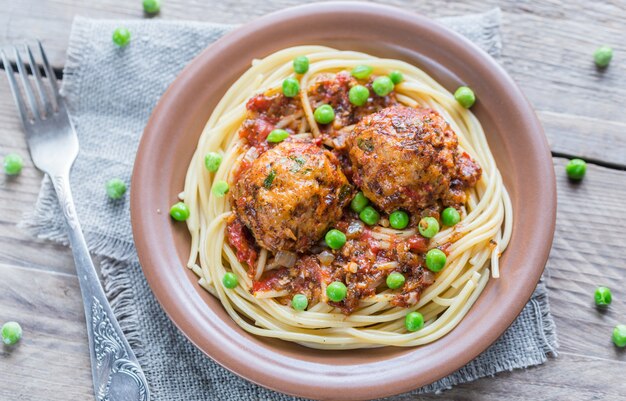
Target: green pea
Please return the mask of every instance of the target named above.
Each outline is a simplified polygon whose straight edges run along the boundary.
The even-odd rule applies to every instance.
[[[603,68],[608,66],[613,56],[613,51],[611,47],[607,46],[601,46],[595,50],[593,55],[596,66]]]
[[[620,324],[615,327],[612,334],[612,340],[617,347],[622,347],[620,348],[626,347],[626,325],[622,324]]]
[[[325,241],[328,246],[332,249],[338,249],[342,247],[346,242],[346,237],[344,233],[336,229],[331,229],[326,233],[325,237]]]
[[[373,67],[366,65],[358,65],[352,69],[351,74],[354,77],[358,79],[366,79],[370,76],[373,71]]]
[[[444,252],[439,249],[435,248],[428,251],[426,255],[426,264],[427,268],[433,272],[438,272],[442,270],[446,263],[446,256]]]
[[[308,300],[306,296],[302,294],[296,294],[292,299],[291,304],[293,309],[298,311],[302,311],[306,309],[308,305]]]
[[[427,238],[432,238],[438,233],[440,228],[437,219],[430,217],[425,217],[420,220],[418,225],[418,229],[421,235]]]
[[[270,132],[270,133],[267,138],[267,142],[273,143],[277,143],[281,142],[286,139],[289,135],[289,134],[286,130],[282,129],[275,129]]]
[[[344,300],[347,294],[347,288],[344,283],[339,281],[335,281],[328,285],[326,291],[327,297],[332,301],[336,302],[340,302]]]
[[[204,161],[206,169],[210,172],[216,172],[219,168],[223,159],[223,158],[222,154],[215,152],[210,152],[205,155],[205,157]]]
[[[13,345],[17,343],[21,339],[22,335],[22,329],[19,323],[12,321],[4,323],[1,330],[1,335],[3,343],[7,345]]]
[[[449,208],[444,209],[441,215],[441,218],[443,225],[451,227],[455,225],[459,222],[461,218],[460,214],[456,209],[452,207],[447,207]]]
[[[358,213],[360,213],[369,203],[369,199],[367,199],[363,192],[359,191],[352,200],[350,205],[352,210]]]
[[[363,106],[367,101],[369,97],[369,90],[365,86],[361,85],[356,85],[349,90],[349,102],[356,106]]]
[[[394,88],[394,84],[391,79],[387,76],[383,76],[376,78],[372,84],[372,88],[377,95],[381,96],[385,96],[392,92]]]
[[[110,198],[115,200],[120,199],[123,197],[127,189],[126,184],[121,179],[117,178],[113,178],[106,182],[105,189],[106,187],[106,192],[109,197]]]
[[[393,83],[395,85],[396,85],[402,82],[404,79],[402,72],[395,70],[397,71],[392,71],[389,75],[389,77]]]
[[[3,162],[4,170],[7,175],[16,175],[20,173],[23,167],[23,160],[19,154],[11,153],[6,155]]]
[[[366,206],[359,214],[360,219],[365,223],[369,225],[375,225],[379,220],[380,216],[379,214],[374,208],[370,206]]]
[[[325,104],[318,107],[314,112],[314,117],[316,121],[321,124],[327,124],[333,121],[335,117],[335,113],[333,109],[330,105]]]
[[[422,314],[414,311],[407,314],[405,318],[405,326],[408,331],[414,332],[422,328],[424,324],[424,318]]]
[[[600,307],[604,307],[610,305],[612,301],[612,296],[611,292],[609,288],[602,286],[600,286],[596,288],[594,296],[595,301],[596,305]]]
[[[143,6],[145,13],[150,14],[155,14],[159,13],[160,9],[160,0],[143,0]]]
[[[406,228],[409,222],[409,216],[406,212],[401,210],[398,210],[391,213],[389,217],[389,221],[392,228],[397,229],[402,229]]]
[[[307,72],[309,68],[309,59],[305,56],[299,56],[293,59],[293,67],[294,71],[298,74],[303,74]]]
[[[238,278],[235,274],[231,272],[226,272],[228,273],[225,273],[222,279],[223,286],[229,289],[233,289],[237,287],[239,283]]]
[[[300,85],[298,81],[294,78],[289,77],[285,79],[282,84],[282,91],[284,96],[291,98],[297,96],[300,90]]]
[[[229,184],[225,181],[221,180],[214,182],[212,189],[213,194],[217,197],[222,197],[226,195],[229,191]]]
[[[185,203],[181,202],[178,202],[171,207],[170,212],[170,216],[176,220],[179,221],[184,221],[188,219],[190,215],[190,211],[188,207]]]
[[[455,91],[454,96],[457,101],[462,107],[466,108],[470,108],[474,104],[476,99],[473,90],[466,86],[461,86]]]
[[[397,272],[393,272],[387,276],[386,281],[387,286],[391,289],[395,289],[399,288],[403,286],[405,282],[405,278],[401,273]]]
[[[585,175],[587,166],[585,161],[581,159],[576,158],[571,160],[567,163],[565,168],[567,174],[570,179],[577,180],[581,180]]]
[[[119,27],[114,30],[113,34],[112,39],[115,44],[120,47],[125,47],[130,42],[131,36],[130,31],[127,29],[123,27]]]

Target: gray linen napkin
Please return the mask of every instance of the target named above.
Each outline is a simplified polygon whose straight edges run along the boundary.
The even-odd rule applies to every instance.
[[[119,177],[129,183],[137,145],[150,113],[161,95],[185,65],[208,45],[234,27],[228,25],[150,20],[128,21],[111,21],[76,18],[73,25],[64,75],[63,90],[79,136],[81,150],[72,171],[71,181],[78,213],[91,251],[102,258],[101,266],[105,288],[117,315],[146,372],[155,400],[264,400],[293,398],[252,384],[234,375],[203,355],[176,329],[163,312],[149,289],[137,260],[132,238],[129,215],[129,195],[120,201],[109,201],[104,190],[104,182],[113,177]],[[438,391],[502,371],[545,363],[548,355],[556,355],[556,339],[554,323],[550,315],[545,286],[540,284],[529,302],[511,328],[489,349],[457,372],[435,383],[399,397],[410,398],[412,394]],[[487,13],[446,19],[441,22],[466,36],[493,56],[498,57],[500,50],[500,11],[495,9]],[[35,211],[20,224],[41,237],[66,243],[65,231],[57,202],[48,179],[44,179]],[[127,26],[133,34],[131,44],[122,50],[111,44],[111,32],[119,25]]]

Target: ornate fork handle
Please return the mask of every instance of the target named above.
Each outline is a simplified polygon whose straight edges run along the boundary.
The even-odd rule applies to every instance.
[[[146,379],[134,354],[123,334],[107,300],[91,258],[77,217],[69,184],[69,174],[63,174],[51,177],[66,223],[70,243],[74,258],[84,304],[90,352],[95,393],[97,401],[111,401],[126,400],[149,401],[149,391]]]

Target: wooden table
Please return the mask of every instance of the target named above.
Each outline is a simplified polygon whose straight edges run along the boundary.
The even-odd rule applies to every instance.
[[[551,306],[559,334],[560,355],[541,366],[504,373],[456,387],[439,395],[424,396],[419,399],[457,400],[540,399],[547,400],[626,399],[626,350],[619,350],[609,341],[613,326],[626,322],[626,170],[626,43],[626,1],[595,2],[553,0],[549,2],[474,0],[456,3],[438,0],[390,1],[406,9],[435,17],[485,11],[497,5],[503,9],[503,64],[535,106],[545,128],[553,152],[559,196],[556,234],[547,272]],[[71,255],[67,248],[33,238],[15,226],[23,214],[32,211],[42,175],[29,162],[23,135],[4,72],[0,76],[0,156],[15,151],[27,159],[22,174],[14,179],[0,174],[0,322],[17,319],[24,327],[24,338],[18,347],[0,349],[0,400],[93,400],[84,314]],[[103,18],[143,18],[141,1],[104,0],[85,2],[78,0],[0,0],[0,45],[23,43],[25,39],[41,38],[60,74],[62,68],[73,15]],[[299,2],[293,0],[188,2],[180,0],[163,0],[161,18],[244,23],[252,18]],[[577,155],[592,162],[583,183],[570,183],[563,172],[566,159]],[[607,313],[600,313],[593,307],[593,290],[599,283],[612,287],[615,301]],[[603,72],[595,68],[591,57],[595,47],[608,43],[616,50],[613,64]]]

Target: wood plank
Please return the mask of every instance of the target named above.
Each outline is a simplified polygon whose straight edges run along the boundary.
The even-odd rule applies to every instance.
[[[0,400],[45,400],[56,401],[93,399],[90,364],[83,309],[76,277],[71,275],[47,272],[41,272],[0,263],[0,322],[15,320],[21,324],[24,332],[21,342],[17,346],[0,348]]]
[[[548,283],[552,308],[559,334],[561,356],[541,366],[522,371],[508,372],[457,387],[442,394],[406,399],[471,400],[522,400],[625,399],[626,384],[622,373],[626,365],[626,353],[610,344],[610,332],[615,323],[626,323],[626,236],[620,228],[626,224],[626,212],[620,207],[626,194],[626,172],[590,165],[586,178],[579,184],[570,183],[563,173],[564,159],[555,158],[559,200],[556,237],[548,266]],[[626,77],[626,69],[618,67],[624,59],[623,21],[626,16],[626,2],[567,2],[556,0],[548,2],[483,1],[452,2],[442,6],[439,0],[393,2],[434,17],[484,11],[497,4],[503,8],[503,63],[538,110],[553,150],[558,153],[577,155],[622,167],[626,165],[626,154],[620,140],[625,135],[626,115],[621,110],[624,100],[620,88]],[[91,381],[82,307],[71,254],[67,248],[34,239],[14,226],[23,213],[32,209],[41,176],[29,161],[20,126],[10,96],[1,96],[0,101],[0,156],[10,152],[20,153],[27,162],[23,173],[15,179],[0,176],[0,322],[10,319],[20,320],[26,330],[24,340],[17,348],[0,348],[0,399],[49,400],[92,399]],[[6,28],[0,34],[0,46],[37,37],[43,38],[56,66],[62,66],[71,20],[76,13],[97,18],[142,18],[141,3],[113,0],[85,3],[74,0],[23,0],[19,2],[0,0],[0,24]],[[185,2],[181,0],[167,0],[159,18],[174,18],[241,23],[259,15],[298,3],[294,0],[282,0],[235,6],[230,2]],[[596,46],[603,43],[611,44],[617,51],[613,65],[603,72],[593,66],[590,55]],[[613,289],[614,304],[602,314],[593,307],[593,289],[600,284],[607,284]],[[0,93],[9,94],[6,79],[1,73]]]
[[[584,400],[625,400],[624,393],[626,389],[626,382],[620,373],[624,368],[624,364],[612,360],[596,359],[568,353],[562,353],[557,359],[551,360],[546,364],[527,369],[500,373],[493,377],[485,378],[475,382],[457,386],[441,393],[425,395],[418,398],[410,396],[400,397],[398,401],[418,400],[491,401],[508,400],[506,401],[549,400],[559,401]]]
[[[556,0],[549,2],[483,1],[451,2],[442,7],[439,0],[402,1],[396,0],[389,3],[413,11],[435,17],[485,11],[499,5],[503,10],[503,48],[502,63],[517,82],[540,113],[553,149],[556,153],[576,155],[619,166],[626,166],[626,153],[611,145],[616,138],[625,139],[626,114],[622,113],[621,106],[625,99],[620,83],[626,81],[626,69],[618,67],[623,62],[626,46],[623,41],[623,21],[626,16],[626,2],[569,2]],[[0,35],[0,45],[42,38],[56,68],[63,66],[72,17],[78,15],[101,18],[143,18],[141,2],[124,2],[117,0],[103,0],[95,3],[72,0],[24,0],[18,3],[7,0],[0,0],[0,9],[6,10],[0,17],[0,24],[7,27]],[[276,0],[264,2],[246,2],[235,6],[230,2],[187,2],[183,0],[171,0],[163,3],[161,14],[155,18],[243,23],[251,19],[282,8],[301,3],[295,0]],[[597,46],[606,43],[614,47],[616,56],[612,66],[604,70],[598,70],[592,62],[592,53]]]
[[[562,355],[541,366],[522,371],[507,372],[457,387],[442,394],[406,399],[473,400],[496,400],[506,398],[512,400],[538,399],[561,400],[601,398],[615,400],[620,398],[626,389],[621,373],[626,367],[626,353],[613,346],[610,341],[610,331],[617,322],[624,322],[626,315],[626,250],[622,247],[624,235],[618,228],[626,224],[626,211],[620,208],[619,200],[625,196],[626,189],[613,183],[626,181],[626,172],[591,165],[584,180],[577,184],[570,183],[563,174],[564,159],[554,159],[558,182],[559,207],[556,237],[548,268],[548,281],[552,311],[556,320]],[[0,263],[0,321],[11,319],[19,320],[26,329],[24,342],[10,354],[6,348],[0,356],[0,400],[17,391],[26,399],[84,399],[90,392],[89,365],[80,294],[75,277],[65,274],[52,273]],[[600,313],[593,306],[592,295],[595,284],[610,284],[614,294],[614,303],[606,313]],[[59,352],[65,355],[60,363]]]
[[[548,265],[547,273],[551,307],[555,319],[562,351],[586,355],[597,358],[618,360],[626,363],[626,352],[621,351],[612,345],[610,338],[613,327],[618,324],[626,324],[626,235],[623,229],[626,224],[626,211],[623,207],[623,200],[626,196],[626,186],[616,184],[626,182],[626,172],[589,165],[585,178],[579,183],[570,182],[564,173],[565,159],[555,159],[558,194],[557,225],[555,238]],[[613,290],[613,304],[604,312],[595,309],[593,297],[597,285],[605,285]]]
[[[24,168],[20,175],[13,177],[8,176],[3,173],[0,174],[0,262],[14,265],[74,274],[74,265],[71,251],[65,247],[35,238],[28,233],[16,226],[24,214],[32,211],[40,186],[42,175],[33,165],[30,159],[20,121],[10,93],[6,76],[3,71],[0,75],[0,93],[8,95],[0,96],[0,159],[9,153],[16,153],[22,156],[24,163]]]

